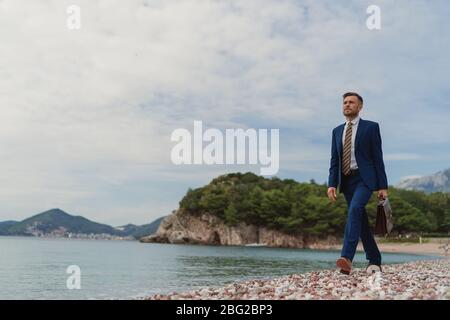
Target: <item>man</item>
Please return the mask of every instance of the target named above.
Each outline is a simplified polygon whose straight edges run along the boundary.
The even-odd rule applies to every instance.
[[[341,256],[336,263],[341,273],[350,274],[353,260],[360,237],[369,262],[367,272],[381,271],[381,255],[369,226],[367,214],[365,207],[371,197],[373,191],[378,191],[378,198],[386,199],[388,186],[382,154],[382,145],[380,131],[378,123],[361,119],[359,114],[363,106],[363,99],[359,94],[352,92],[343,94],[343,113],[346,118],[346,122],[335,128],[332,133],[332,143],[327,195],[332,202],[336,201],[336,187],[344,195],[348,205],[348,213],[344,236],[344,241]]]

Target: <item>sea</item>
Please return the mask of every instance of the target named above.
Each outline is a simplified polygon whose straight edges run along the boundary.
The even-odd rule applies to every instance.
[[[251,279],[265,279],[297,273],[302,273],[324,269],[335,268],[335,261],[340,256],[339,251],[239,246],[214,246],[171,244],[141,243],[137,241],[95,240],[55,238],[16,237],[0,236],[0,299],[44,299],[59,300],[74,299],[78,300],[101,299],[139,299],[153,294],[178,292],[207,287],[219,287],[236,282]],[[435,259],[439,257],[406,254],[382,253],[384,264],[400,263],[418,260]],[[363,267],[367,264],[364,253],[357,253],[354,262],[354,267]]]

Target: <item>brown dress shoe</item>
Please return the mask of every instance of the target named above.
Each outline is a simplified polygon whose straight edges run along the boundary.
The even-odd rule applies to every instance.
[[[348,258],[342,257],[336,261],[336,265],[340,270],[341,273],[349,275],[351,271],[352,267],[352,263]]]

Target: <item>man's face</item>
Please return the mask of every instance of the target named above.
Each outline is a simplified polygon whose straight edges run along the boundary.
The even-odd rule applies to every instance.
[[[349,96],[344,99],[343,104],[343,112],[344,116],[349,117],[356,117],[359,113],[362,108],[362,106],[360,102],[356,96]]]

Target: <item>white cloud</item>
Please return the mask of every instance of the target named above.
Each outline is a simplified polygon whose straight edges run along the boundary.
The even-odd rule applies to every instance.
[[[174,167],[170,162],[170,132],[179,127],[191,128],[194,119],[202,120],[207,126],[220,128],[249,127],[280,128],[282,149],[280,169],[317,173],[321,182],[327,170],[331,128],[342,122],[340,108],[341,94],[349,89],[359,91],[368,98],[362,115],[381,122],[388,161],[421,159],[413,142],[425,146],[434,143],[449,143],[448,127],[449,111],[442,108],[449,95],[438,96],[446,89],[449,68],[446,26],[448,8],[425,2],[379,2],[382,12],[382,31],[371,32],[365,27],[366,9],[370,2],[353,1],[344,3],[311,1],[169,1],[105,0],[91,1],[37,1],[5,0],[0,2],[1,75],[0,88],[1,123],[0,128],[0,180],[0,220],[22,217],[57,206],[102,222],[118,224],[123,213],[123,223],[156,219],[163,210],[176,206],[187,185],[207,183],[213,176],[236,168],[196,168]],[[66,28],[66,8],[71,3],[81,7],[82,29],[73,32]],[[421,129],[423,119],[434,124],[425,131]],[[173,183],[161,189],[157,187],[164,181]],[[150,207],[160,208],[154,215]],[[449,156],[441,151],[442,160]]]

